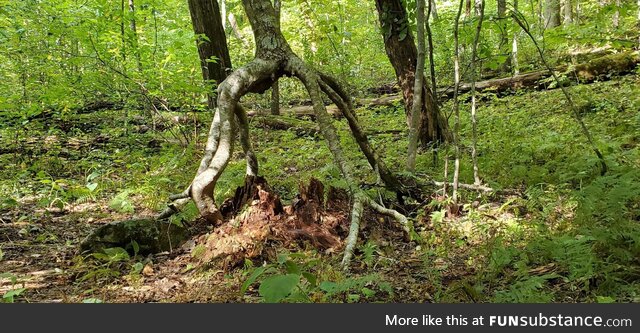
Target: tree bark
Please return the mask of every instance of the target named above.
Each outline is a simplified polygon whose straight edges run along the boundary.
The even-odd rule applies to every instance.
[[[420,123],[420,116],[423,96],[422,95],[424,83],[425,43],[424,11],[425,4],[424,0],[417,0],[416,14],[417,34],[418,41],[416,69],[411,113],[410,118],[408,151],[407,164],[407,171],[413,173],[415,172],[417,148],[418,144],[418,135]]]
[[[620,0],[615,0],[615,4],[616,8],[615,13],[614,11],[612,22],[614,29],[618,29],[619,28],[620,20],[620,7],[621,5]]]
[[[410,124],[410,118],[413,102],[413,89],[417,60],[417,50],[407,17],[407,12],[401,0],[376,0],[376,6],[383,35],[386,53],[395,71],[397,79],[403,95],[407,123]],[[446,119],[441,113],[431,88],[426,82],[423,86],[424,100],[421,113],[421,120],[420,141],[424,147],[431,143],[449,141],[450,135]]]
[[[430,17],[433,18],[434,21],[436,21],[440,18],[439,17],[435,0],[428,0],[431,7],[430,12],[431,12]]]
[[[479,177],[479,170],[477,156],[477,115],[476,86],[475,88],[476,80],[477,48],[480,38],[484,16],[485,0],[480,0],[480,7],[478,15],[479,17],[476,29],[476,32],[472,48],[472,54],[470,70],[471,72],[471,88],[472,102],[471,109],[472,131],[472,161],[473,167],[474,185],[480,185],[481,181]]]
[[[130,28],[132,32],[133,36],[133,48],[134,54],[136,58],[138,73],[142,73],[143,69],[140,52],[138,45],[138,39],[136,22],[135,15],[135,5],[134,0],[129,0],[128,5],[129,3],[130,23]]]
[[[192,21],[194,32],[197,36],[197,45],[201,66],[202,75],[205,82],[213,82],[217,84],[221,83],[227,76],[227,70],[231,69],[232,67],[221,16],[218,4],[216,0],[188,0],[189,9]],[[215,99],[213,104],[215,107]]]
[[[564,9],[563,7],[564,17],[563,23],[566,27],[567,26],[573,23],[573,14],[572,1],[570,0],[564,0]]]
[[[519,72],[518,51],[518,34],[517,29],[513,34],[512,42],[511,59],[511,66],[513,70],[513,75],[515,76],[519,75],[520,70]],[[514,0],[513,5],[515,11],[517,12],[518,10],[518,0]]]
[[[500,29],[500,38],[499,49],[501,54],[505,54],[510,55],[505,58],[503,63],[501,64],[500,69],[503,73],[509,73],[511,70],[511,54],[509,54],[508,24],[506,14],[507,4],[506,0],[497,0],[497,14],[498,22]]]
[[[454,93],[453,97],[454,127],[454,133],[453,133],[455,149],[455,154],[454,171],[452,189],[452,200],[454,204],[457,204],[458,198],[458,194],[460,163],[461,154],[460,149],[460,124],[459,101],[458,97],[460,82],[460,60],[459,29],[459,24],[464,0],[460,0],[460,1],[456,17],[454,23]]]
[[[279,81],[280,80],[276,79],[272,86],[271,97],[271,108],[270,106],[271,115],[280,115],[280,96]],[[278,26],[280,26],[281,14],[281,0],[274,0],[274,7]]]
[[[430,25],[430,13],[435,10],[435,0],[431,0],[429,3],[426,20],[425,21],[425,29],[427,36],[428,45],[429,65],[431,86],[435,91],[437,88],[437,82],[435,68],[434,52],[434,48],[432,32]],[[439,104],[438,96],[436,94],[436,102]],[[436,20],[435,15],[433,20]]]
[[[545,0],[544,15],[544,25],[545,29],[549,29],[557,27],[560,25],[560,0]]]

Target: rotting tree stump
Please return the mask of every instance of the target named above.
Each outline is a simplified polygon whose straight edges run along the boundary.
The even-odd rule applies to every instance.
[[[330,253],[342,247],[344,238],[348,234],[349,222],[348,218],[349,204],[349,196],[344,190],[331,187],[328,190],[327,200],[325,200],[324,185],[318,180],[312,178],[308,184],[299,184],[300,194],[292,201],[291,205],[283,206],[278,195],[271,190],[263,177],[250,177],[245,178],[245,185],[237,189],[234,197],[226,200],[220,207],[226,222],[211,234],[201,237],[201,242],[205,244],[206,252],[200,259],[205,264],[221,263],[225,267],[233,267],[239,265],[246,259],[252,259],[265,256],[265,252],[270,245],[285,248],[306,243],[316,248]]]

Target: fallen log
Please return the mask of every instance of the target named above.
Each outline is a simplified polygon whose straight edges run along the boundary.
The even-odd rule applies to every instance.
[[[640,55],[638,51],[633,52],[629,51],[602,56],[581,64],[568,66],[564,64],[555,68],[556,72],[568,79],[563,84],[584,83],[589,83],[599,80],[606,80],[612,76],[621,75],[632,72],[640,62]],[[558,87],[550,84],[549,80],[551,73],[546,70],[539,70],[508,77],[476,82],[475,87],[478,92],[489,91],[505,94],[524,88],[529,88],[538,90],[553,89]],[[375,98],[355,99],[354,104],[360,107],[391,106],[402,101],[402,97],[399,93]],[[313,117],[313,107],[304,105],[281,110],[283,114],[297,117]],[[440,88],[436,90],[442,101],[453,97],[453,88]],[[331,104],[327,108],[328,112],[335,117],[342,117],[341,113],[335,105]],[[462,83],[459,88],[459,93],[463,94],[471,90],[471,83]],[[268,110],[250,111],[248,116],[264,115],[269,114]]]

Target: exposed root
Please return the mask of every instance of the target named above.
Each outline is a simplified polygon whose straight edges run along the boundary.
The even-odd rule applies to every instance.
[[[202,160],[199,171],[192,183],[190,194],[202,217],[211,223],[221,222],[222,216],[215,204],[214,192],[216,183],[229,161],[234,147],[234,136],[236,125],[234,115],[238,116],[238,121],[241,127],[241,141],[247,155],[248,165],[247,172],[251,174],[257,174],[257,162],[249,144],[246,114],[238,103],[239,99],[248,92],[263,88],[265,81],[270,81],[272,74],[277,69],[277,63],[258,59],[256,59],[245,66],[237,70],[221,83],[218,89],[218,96],[219,134],[215,151],[210,159],[207,155]],[[210,135],[206,148],[211,148],[215,143],[215,136]]]
[[[292,205],[290,215],[280,213],[282,206],[277,197],[262,185],[257,184],[258,164],[250,144],[246,111],[238,104],[241,97],[250,92],[264,93],[282,74],[296,77],[302,82],[309,94],[320,130],[334,158],[336,164],[349,186],[348,190],[354,201],[351,216],[351,225],[343,265],[347,267],[357,240],[360,222],[365,205],[371,206],[375,211],[393,217],[403,228],[410,238],[413,230],[406,217],[394,210],[382,207],[369,198],[358,186],[353,176],[352,167],[344,156],[337,133],[321,97],[322,92],[326,93],[340,109],[347,119],[356,140],[373,169],[390,189],[404,193],[402,185],[387,168],[371,147],[365,134],[358,124],[349,96],[336,80],[311,68],[295,55],[282,35],[276,19],[272,3],[267,0],[243,0],[243,4],[254,33],[256,52],[255,59],[228,76],[218,87],[218,107],[198,172],[186,193],[193,199],[202,217],[215,224],[222,221],[227,209],[237,211],[248,203],[250,208],[235,218],[235,223],[229,223],[216,231],[216,237],[209,240],[209,258],[218,257],[232,249],[233,253],[244,252],[245,257],[255,255],[266,239],[272,234],[282,239],[298,234],[305,234],[321,247],[334,247],[340,243],[339,238],[326,231],[325,221],[322,208],[322,187],[312,182],[307,193],[301,191],[302,206]],[[246,155],[248,182],[243,190],[239,190],[231,203],[218,208],[215,203],[214,192],[216,183],[233,153],[235,128],[239,127],[240,141]],[[286,222],[277,224],[288,227],[279,229],[268,222],[276,220]],[[241,232],[244,239],[229,238],[229,233]],[[337,225],[334,219],[331,225]]]
[[[390,215],[400,223],[410,239],[413,232],[412,227],[405,216],[394,210],[385,208],[377,204],[355,185],[356,183],[352,175],[351,167],[344,157],[337,132],[333,125],[320,96],[320,92],[323,82],[321,78],[314,70],[310,69],[297,58],[293,58],[290,62],[292,65],[292,71],[301,80],[308,92],[313,105],[314,112],[319,123],[320,128],[337,165],[349,185],[354,201],[353,207],[351,212],[352,216],[350,230],[342,263],[344,269],[348,269],[348,267],[357,239],[362,212],[365,204],[369,205],[375,210],[386,215]],[[326,83],[325,89],[338,103],[342,104],[343,108],[349,113],[349,108],[347,103]],[[368,143],[364,135],[363,144],[373,156],[373,151],[368,147]],[[374,170],[380,167],[380,163],[374,163]],[[355,126],[357,131],[360,131],[359,126]],[[356,125],[355,117],[353,118]]]
[[[359,195],[355,195],[353,205],[351,212],[351,222],[350,227],[349,234],[346,240],[346,244],[343,257],[341,264],[344,270],[348,269],[351,259],[353,255],[353,251],[357,243],[358,233],[359,235],[360,221],[361,221],[364,208],[363,202],[364,198]]]
[[[344,115],[348,122],[350,128],[361,150],[367,159],[372,168],[377,172],[379,176],[388,188],[400,192],[404,192],[401,184],[395,176],[391,173],[382,160],[372,148],[365,133],[361,128],[356,117],[350,100],[336,80],[324,74],[319,81],[320,87],[325,94],[337,105]]]
[[[243,107],[238,103],[235,112],[239,127],[240,142],[246,157],[247,162],[246,175],[249,176],[258,176],[258,162],[254,152],[251,145],[249,133],[249,125],[246,112]]]

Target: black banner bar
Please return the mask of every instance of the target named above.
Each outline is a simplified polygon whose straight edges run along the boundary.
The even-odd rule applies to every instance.
[[[469,331],[474,329],[508,332],[636,332],[640,326],[640,304],[8,304],[0,306],[0,326],[3,332],[41,331],[84,332],[90,331],[129,332],[219,332],[224,329],[233,332],[377,332],[432,332]]]

